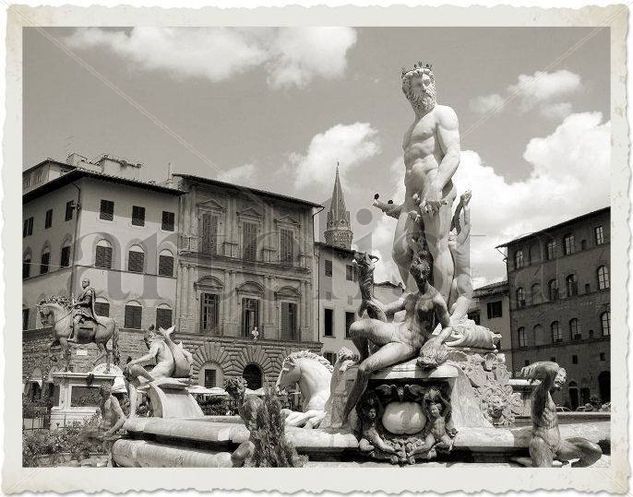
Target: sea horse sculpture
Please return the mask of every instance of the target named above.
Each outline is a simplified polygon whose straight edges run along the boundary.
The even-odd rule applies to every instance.
[[[193,359],[192,354],[183,347],[182,343],[177,344],[170,338],[175,329],[175,325],[167,329],[159,328],[159,333],[163,338],[173,356],[174,364],[174,370],[171,376],[175,378],[187,378],[190,376],[191,366]]]

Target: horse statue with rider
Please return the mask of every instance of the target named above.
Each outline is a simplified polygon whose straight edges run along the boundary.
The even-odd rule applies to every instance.
[[[70,344],[96,344],[99,350],[99,354],[93,362],[94,366],[105,357],[108,371],[111,363],[118,364],[120,359],[118,343],[118,327],[114,319],[96,314],[95,309],[96,292],[88,279],[83,279],[82,284],[82,293],[76,300],[61,296],[55,296],[42,300],[37,306],[42,322],[51,326],[54,338],[49,346],[49,352],[55,345],[60,345],[62,357],[65,361],[65,371],[69,371],[71,358]],[[108,348],[107,344],[112,338],[112,351]],[[52,361],[57,361],[56,357],[51,354]]]

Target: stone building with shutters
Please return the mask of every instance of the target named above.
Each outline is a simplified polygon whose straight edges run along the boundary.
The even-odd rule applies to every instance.
[[[172,323],[175,305],[179,190],[139,179],[142,165],[105,155],[93,162],[74,154],[64,162],[47,159],[23,172],[23,274],[22,297],[24,377],[29,379],[36,368],[48,363],[48,346],[52,339],[50,327],[40,319],[35,306],[43,299],[53,295],[78,295],[81,291],[81,281],[87,277],[96,291],[96,313],[114,318],[119,325],[122,362],[129,356],[137,356],[144,351],[142,333],[151,323],[167,327]],[[87,371],[98,350],[95,345],[78,345],[72,349],[72,368],[77,371]]]
[[[595,397],[603,403],[610,399],[610,209],[606,207],[503,244],[507,251],[507,268],[510,314],[512,361],[515,374],[524,366],[540,360],[554,360],[566,369],[568,374],[567,386],[554,398],[557,403],[574,409]],[[627,330],[615,330],[620,334]]]
[[[306,349],[319,352],[321,348],[313,322],[313,255],[314,239],[313,213],[320,205],[283,195],[185,174],[176,174],[173,179],[181,191],[178,220],[179,229],[175,322],[177,326],[177,340],[181,340],[194,355],[194,376],[198,383],[207,387],[221,386],[227,377],[243,376],[253,390],[276,381],[283,359],[292,351]]]

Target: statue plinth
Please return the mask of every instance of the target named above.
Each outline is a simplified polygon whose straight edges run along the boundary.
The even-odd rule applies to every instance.
[[[195,418],[204,416],[203,412],[198,404],[191,394],[187,391],[188,382],[173,378],[162,378],[143,385],[138,390],[148,395],[152,408],[154,417],[169,418]]]
[[[435,459],[439,453],[447,453],[451,451],[455,434],[451,419],[451,396],[454,383],[459,374],[458,369],[451,365],[445,364],[431,370],[423,370],[417,365],[416,358],[412,360],[377,371],[370,377],[368,386],[357,406],[358,426],[361,437],[358,450],[370,458],[389,461],[394,464],[411,464],[417,461]],[[346,384],[351,388],[354,383],[358,367],[353,365],[346,373]]]

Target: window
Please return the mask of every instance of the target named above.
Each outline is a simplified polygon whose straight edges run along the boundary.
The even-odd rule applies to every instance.
[[[356,317],[354,312],[346,312],[345,315],[345,333],[346,338],[350,338],[349,331],[350,329],[353,322],[354,322]]]
[[[201,306],[200,323],[201,331],[206,332],[216,331],[219,320],[219,314],[218,310],[219,298],[218,294],[206,293],[201,293]]]
[[[519,287],[516,291],[516,306],[520,308],[525,307],[525,295],[524,291],[522,287]]]
[[[575,237],[573,234],[569,234],[564,237],[563,243],[564,241],[564,254],[567,255],[573,254],[575,251]]]
[[[541,325],[539,324],[538,324],[533,327],[533,339],[535,344],[538,345],[544,344],[545,340],[544,339],[543,329]]]
[[[571,297],[577,295],[578,291],[578,286],[576,278],[576,276],[572,274],[573,275],[568,275],[566,278],[566,285],[567,297]]]
[[[144,226],[145,224],[145,208],[140,206],[133,206],[132,209],[132,225],[137,226]]]
[[[70,249],[71,249],[70,245],[67,245],[62,247],[61,251],[60,262],[60,266],[62,267],[66,267],[70,266]]]
[[[133,246],[128,253],[128,271],[133,272],[142,273],[144,270],[144,253],[142,248],[138,246]]]
[[[355,281],[357,280],[355,268],[353,265],[346,265],[346,280],[349,281]]]
[[[553,356],[551,358],[550,356],[550,361],[552,362],[556,362],[556,358],[557,357]]]
[[[159,276],[166,276],[171,277],[174,273],[174,258],[171,252],[167,250],[163,250],[159,255],[159,263],[158,272]]]
[[[519,269],[523,267],[524,266],[524,262],[523,251],[518,249],[515,253],[514,257],[515,265],[515,269]]]
[[[162,216],[161,229],[165,231],[174,231],[175,225],[175,213],[167,211],[162,211]]]
[[[109,317],[110,313],[110,304],[106,301],[103,299],[98,299],[95,303],[95,313],[100,316],[107,317]]]
[[[107,200],[101,200],[100,205],[100,219],[110,221],[112,221],[114,216],[114,202]]]
[[[530,362],[529,360],[524,360],[524,366],[529,366]]]
[[[597,245],[601,245],[605,243],[604,236],[604,230],[602,225],[601,225],[594,228],[594,232],[595,244]]]
[[[243,259],[250,261],[257,261],[257,224],[248,222],[244,222],[243,225]]]
[[[578,319],[574,318],[569,321],[569,324],[570,336],[572,340],[579,340],[583,337],[582,336],[581,330],[578,323]]]
[[[598,285],[598,289],[601,290],[607,289],[610,287],[609,276],[609,272],[607,267],[603,265],[598,268],[597,273]]]
[[[552,343],[558,343],[563,341],[562,333],[561,332],[558,321],[555,321],[551,323],[551,331]]]
[[[324,358],[330,362],[330,364],[334,365],[336,360],[336,354],[332,352],[324,352],[323,355]]]
[[[526,338],[525,329],[524,327],[519,327],[518,330],[518,341],[519,347],[525,347],[527,346],[527,342]]]
[[[31,268],[32,260],[30,255],[26,255],[23,260],[23,278],[25,279],[30,277],[30,272]]]
[[[53,214],[53,209],[48,209],[45,214],[45,229],[47,229],[51,227],[52,226]]]
[[[251,298],[242,298],[242,336],[251,338],[251,332],[256,326],[260,332],[259,313],[259,300]]]
[[[585,239],[584,239],[582,240],[581,241],[581,250],[586,250],[587,246],[587,243]]]
[[[549,301],[553,301],[558,299],[558,286],[557,281],[554,279],[548,282],[548,287]]]
[[[538,304],[542,302],[542,297],[541,288],[539,283],[534,283],[531,288],[531,293],[532,303],[533,305]]]
[[[292,264],[294,262],[294,258],[293,235],[292,231],[285,229],[280,229],[280,251],[279,256],[280,262]]]
[[[572,355],[572,364],[578,364],[578,356],[576,355]]]
[[[126,328],[141,329],[142,325],[142,309],[141,305],[135,302],[131,302],[125,306],[124,321],[124,327]]]
[[[208,213],[204,213],[202,216],[202,227],[201,231],[202,241],[202,253],[209,255],[216,255],[217,251],[217,241],[218,221],[218,217]]]
[[[160,305],[156,310],[156,328],[160,328],[167,329],[172,326],[172,311],[169,307],[165,305]]]
[[[111,269],[112,265],[112,247],[110,243],[106,240],[102,240],[97,243],[95,251],[95,267],[105,269]]]
[[[600,361],[606,361],[606,354],[603,352],[601,352],[599,358],[600,356]]]
[[[556,256],[556,242],[555,240],[551,240],[547,242],[546,248],[547,256],[547,260],[553,260]]]
[[[41,259],[40,270],[40,274],[44,274],[48,273],[49,269],[50,261],[50,250],[49,252],[47,248],[46,251],[42,253]]]
[[[610,334],[610,311],[605,311],[601,315],[600,314],[602,335],[605,336],[609,336]]]
[[[23,237],[31,236],[33,231],[33,217],[27,218],[29,219],[24,220],[23,227]]]
[[[327,307],[324,311],[324,336],[329,337],[334,337],[334,321],[333,323],[334,318],[332,309],[327,309]]]
[[[497,301],[493,302],[488,302],[487,305],[487,318],[490,319],[501,317],[502,317],[502,301]]]
[[[213,388],[217,386],[217,370],[213,369],[205,369],[204,372],[204,387],[207,388]]]
[[[332,269],[332,260],[327,260],[326,258],[325,263],[325,276],[331,277],[332,275],[333,270]]]
[[[281,340],[295,340],[298,338],[297,327],[297,306],[295,303],[285,302],[281,302]]]
[[[22,329],[25,330],[29,329],[29,321],[30,309],[26,308],[22,310]]]
[[[65,221],[70,221],[73,217],[74,205],[74,201],[68,201],[67,203],[66,201],[65,214]]]

